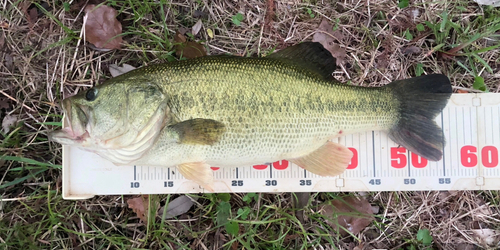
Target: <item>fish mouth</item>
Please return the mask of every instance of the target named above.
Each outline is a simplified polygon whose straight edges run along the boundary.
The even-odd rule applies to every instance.
[[[88,121],[88,109],[81,105],[71,103],[69,98],[62,101],[62,107],[64,111],[63,128],[52,132],[48,134],[49,139],[54,141],[65,145],[82,144],[90,135],[86,128]]]

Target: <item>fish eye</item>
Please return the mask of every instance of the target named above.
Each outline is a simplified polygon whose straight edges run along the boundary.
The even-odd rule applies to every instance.
[[[96,99],[98,92],[99,91],[95,88],[90,88],[92,89],[87,90],[85,97],[87,101],[94,101]]]

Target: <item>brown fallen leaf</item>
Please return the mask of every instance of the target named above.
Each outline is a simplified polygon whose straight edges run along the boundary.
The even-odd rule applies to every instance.
[[[0,28],[7,29],[9,28],[9,23],[5,21],[0,21]]]
[[[311,194],[310,192],[298,192],[296,193],[292,193],[293,205],[296,210],[295,214],[298,219],[301,223],[305,223],[304,212],[304,207],[308,204]]]
[[[333,27],[331,23],[330,23],[328,19],[324,18],[321,22],[316,31],[313,37],[313,42],[318,42],[322,44],[324,48],[328,50],[332,55],[332,56],[336,58],[336,64],[341,65],[345,58],[346,54],[345,50],[338,45],[334,40],[340,41],[343,37],[342,33],[338,31],[333,32]]]
[[[386,36],[378,38],[381,40],[381,45],[379,50],[382,51],[376,58],[376,67],[379,68],[385,68],[389,66],[390,62],[390,58],[394,51],[393,50],[394,46],[392,45],[393,41],[391,36]]]
[[[175,45],[176,53],[178,57],[182,57],[190,59],[191,58],[195,58],[205,56],[207,55],[207,53],[204,46],[196,42],[191,41],[187,41],[187,39],[181,32],[177,31],[174,37],[174,42],[178,44]]]
[[[10,106],[11,106],[10,103],[10,99],[6,98],[5,96],[1,95],[0,98],[0,109],[4,109],[9,110]]]
[[[269,32],[271,28],[271,24],[274,18],[275,14],[275,5],[274,0],[267,0],[266,3],[266,11],[264,20],[264,30],[265,32]]]
[[[330,219],[326,222],[331,225],[334,230],[339,232],[343,236],[349,235],[350,233],[356,235],[364,229],[374,220],[372,208],[369,202],[365,198],[348,196],[341,199],[332,200],[320,206],[319,212],[323,215]]]
[[[415,30],[417,24],[415,22],[419,16],[423,13],[423,10],[419,8],[415,7],[408,7],[406,8],[405,8],[399,13],[394,16],[390,14],[388,14],[387,18],[389,22],[389,25],[394,32],[402,32],[408,29],[411,30]]]
[[[88,5],[85,9],[86,14],[84,18],[85,22],[85,37],[86,41],[92,43],[95,47],[103,49],[118,49],[121,47],[122,39],[121,35],[122,31],[122,26],[120,22],[116,19],[117,11],[111,7],[105,5],[101,5],[97,7],[94,5]]]
[[[402,52],[404,55],[419,54],[421,53],[421,48],[420,48],[416,46],[409,46],[404,48],[403,47]]]
[[[38,18],[36,8],[30,8],[32,4],[31,4],[27,1],[23,1],[25,2],[21,2],[18,6],[20,10],[24,15],[25,16],[27,21],[28,21],[28,27],[29,27],[31,31]]]
[[[128,199],[127,201],[128,207],[132,209],[143,223],[147,222],[148,204],[148,195],[141,195],[141,196],[134,198]]]
[[[36,7],[28,10],[28,21],[30,29],[32,29],[34,25],[38,19],[38,15]]]

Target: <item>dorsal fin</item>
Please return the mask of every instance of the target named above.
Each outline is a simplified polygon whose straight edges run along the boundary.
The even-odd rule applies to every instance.
[[[320,43],[314,42],[304,42],[299,44],[298,44],[279,51],[268,56],[265,58],[282,59],[287,63],[297,66],[309,72],[313,76],[326,80],[333,80],[332,74],[336,67],[336,60],[329,51],[324,48]]]

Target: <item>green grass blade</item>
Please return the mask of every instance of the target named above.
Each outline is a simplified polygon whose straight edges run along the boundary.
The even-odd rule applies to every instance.
[[[38,175],[44,172],[49,169],[46,169],[48,168],[37,171],[36,173],[25,176],[22,177],[10,182],[6,183],[2,185],[0,185],[0,189],[1,189],[18,184],[25,181],[26,180],[30,178]]]
[[[29,164],[41,166],[46,167],[61,169],[62,167],[61,165],[57,165],[49,163],[45,163],[41,162],[31,159],[22,157],[14,156],[2,156],[1,155],[0,160],[13,161],[21,162]]]

